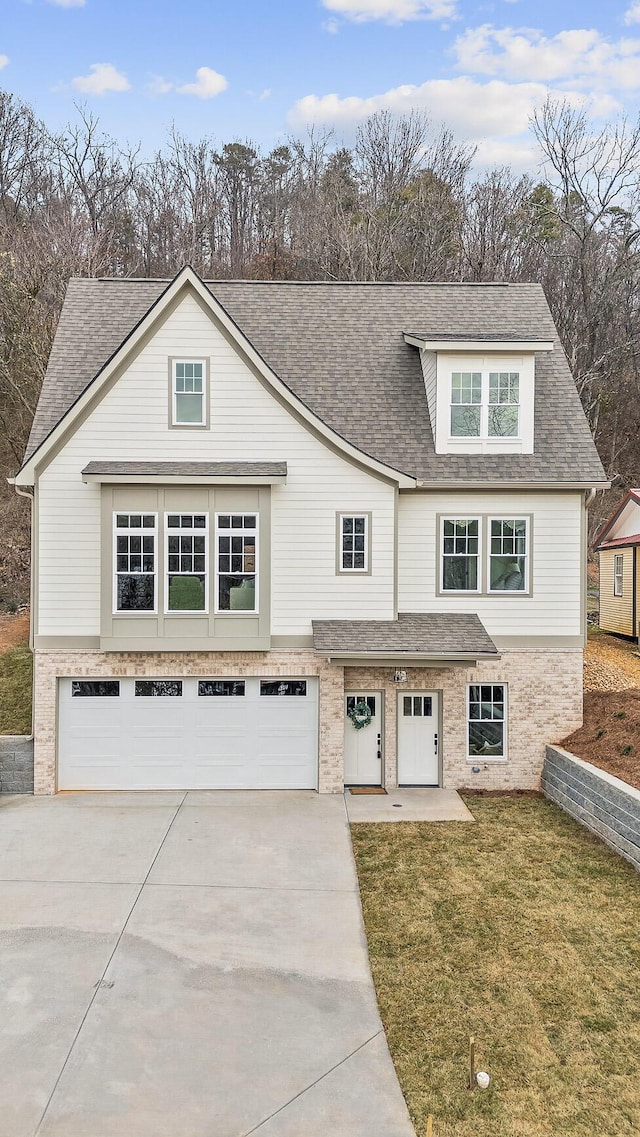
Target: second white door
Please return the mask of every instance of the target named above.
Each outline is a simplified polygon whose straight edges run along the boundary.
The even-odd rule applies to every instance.
[[[398,785],[411,785],[438,786],[439,782],[438,731],[439,727],[438,704],[438,694],[434,692],[402,692],[398,697]]]
[[[382,784],[382,693],[378,691],[354,691],[346,693],[345,704],[345,712],[344,781],[346,785],[378,786]],[[356,728],[350,716],[359,703],[364,703],[368,707],[371,717],[370,724]]]

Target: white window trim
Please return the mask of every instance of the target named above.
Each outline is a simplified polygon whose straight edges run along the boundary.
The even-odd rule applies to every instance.
[[[614,554],[613,577],[613,596],[621,599],[624,595],[624,554]],[[620,572],[617,571],[617,566],[620,562]]]
[[[509,718],[509,687],[507,682],[478,681],[467,685],[466,690],[466,705],[465,718],[466,741],[465,745],[467,762],[473,765],[502,764],[508,762],[509,738],[508,726]],[[504,694],[503,702],[504,708],[503,729],[503,755],[469,755],[469,725],[471,721],[470,716],[470,692],[471,686],[484,686],[502,686]],[[483,720],[487,721],[501,721],[499,720]]]
[[[479,595],[483,594],[483,516],[469,515],[465,516],[459,515],[442,515],[440,519],[440,564],[439,568],[440,578],[440,584],[439,591],[442,596],[458,596]],[[477,587],[473,589],[450,589],[444,587],[444,523],[456,521],[478,521],[478,548],[477,559],[478,563],[477,580]]]
[[[259,615],[259,586],[260,582],[259,569],[259,559],[260,547],[259,526],[260,518],[257,510],[237,510],[221,510],[215,514],[215,560],[214,583],[215,590],[214,605],[214,615],[234,618]],[[219,604],[219,577],[233,574],[219,572],[219,534],[233,535],[233,529],[219,528],[219,516],[244,516],[246,515],[254,515],[256,519],[255,529],[239,529],[235,531],[236,535],[255,533],[255,608],[251,610],[242,610],[220,609]]]
[[[133,509],[132,508],[113,510],[112,522],[112,616],[139,617],[158,615],[158,600],[159,584],[158,559],[160,551],[158,537],[158,513],[154,511]],[[117,527],[117,514],[125,514],[129,516],[137,513],[154,517],[154,528],[146,530],[147,535],[154,535],[154,574],[141,574],[142,575],[154,575],[154,609],[118,609],[117,604],[117,586],[118,580],[117,561],[117,534],[130,535],[133,530]],[[139,533],[143,536],[145,531],[141,528]]]
[[[204,616],[209,614],[209,593],[210,575],[209,568],[210,564],[209,553],[209,514],[204,510],[171,510],[164,513],[164,549],[165,615],[173,617],[179,617],[183,615],[197,615]],[[193,536],[203,534],[205,538],[205,608],[196,610],[174,609],[169,609],[169,576],[174,574],[169,574],[169,535],[182,534],[182,529],[169,529],[168,518],[175,515],[183,515],[187,516],[204,515],[205,519],[204,531],[192,529],[185,532]],[[179,573],[178,575],[203,575],[198,573],[188,574]]]
[[[467,369],[460,367],[451,367],[448,374],[449,394],[448,442],[458,443],[462,442],[485,441],[492,442],[496,440],[515,444],[523,442],[522,429],[522,371],[514,367],[502,368],[493,366],[474,366]],[[489,377],[490,373],[500,372],[500,370],[517,373],[519,377],[519,402],[506,404],[489,404],[490,382]],[[481,400],[479,404],[452,404],[452,377],[455,372],[464,372],[467,370],[471,373],[481,373]],[[489,434],[488,428],[489,422],[489,405],[504,405],[518,408],[518,433],[514,435],[499,435]],[[451,409],[457,406],[478,406],[480,410],[480,431],[478,435],[454,435],[451,431]]]
[[[369,573],[370,557],[370,535],[369,514],[365,512],[341,512],[339,515],[339,527],[338,570],[339,574],[352,575],[365,575]],[[343,562],[343,519],[364,519],[365,524],[364,533],[364,559],[365,563],[363,568],[345,568]]]
[[[171,362],[171,426],[183,429],[189,429],[207,427],[207,413],[208,383],[207,361],[205,358],[172,357]],[[202,381],[203,385],[202,398],[202,416],[200,422],[183,422],[178,420],[177,413],[176,366],[183,363],[202,364]]]
[[[530,596],[530,563],[531,559],[530,540],[530,517],[511,514],[509,515],[490,515],[487,519],[487,539],[486,568],[487,594],[494,596]],[[493,521],[525,521],[526,546],[525,563],[525,573],[524,588],[515,590],[491,589],[491,525]]]

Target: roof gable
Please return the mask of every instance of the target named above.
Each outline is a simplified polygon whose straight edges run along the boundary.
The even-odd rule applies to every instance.
[[[220,281],[201,285],[263,367],[329,432],[388,469],[402,471],[425,484],[443,484],[605,484],[606,480],[542,291],[538,285],[337,284],[333,283]],[[554,340],[554,352],[536,357],[535,453],[531,455],[436,455],[417,349],[403,340],[406,329],[418,329],[424,338]],[[172,286],[167,281],[74,279],[70,283],[26,454],[31,458],[63,416]]]
[[[640,532],[640,489],[636,488],[628,490],[616,509],[598,533],[594,542],[595,548],[601,548],[605,546],[622,546],[626,543],[631,544],[637,542],[637,537]]]

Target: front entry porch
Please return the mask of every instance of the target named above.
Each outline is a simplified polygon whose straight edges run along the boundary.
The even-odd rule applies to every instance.
[[[409,788],[390,790],[384,795],[353,796],[347,789],[345,793],[346,812],[350,823],[367,822],[411,822],[474,821],[473,816],[456,791],[451,789],[413,787]]]

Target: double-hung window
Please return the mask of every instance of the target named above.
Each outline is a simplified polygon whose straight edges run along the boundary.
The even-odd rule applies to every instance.
[[[479,592],[481,587],[480,556],[480,518],[462,519],[452,519],[444,518],[442,522],[441,540],[442,544],[442,575],[441,588],[443,592]]]
[[[171,360],[171,422],[173,426],[184,426],[188,427],[207,426],[206,404],[206,360]]]
[[[468,758],[483,758],[487,757],[502,758],[506,756],[505,722],[506,718],[506,685],[502,684],[469,685],[468,692]]]
[[[451,375],[450,433],[452,438],[518,438],[520,434],[520,373],[515,371],[453,371]]]
[[[369,554],[370,530],[368,514],[339,514],[339,571],[343,573],[367,573],[369,569]]]
[[[257,576],[258,572],[258,516],[254,514],[227,514],[216,514],[216,611],[258,612]]]
[[[115,560],[114,583],[114,612],[155,612],[157,608],[156,574],[157,542],[157,515],[142,513],[115,513],[114,518],[114,542]]]
[[[622,554],[618,554],[614,556],[614,597],[623,597],[623,585],[624,563],[624,558]]]
[[[490,528],[489,541],[489,591],[494,592],[510,591],[523,592],[528,590],[528,563],[529,559],[528,540],[528,524],[526,519],[500,519],[490,518],[489,523]]]
[[[166,611],[206,612],[208,608],[207,597],[208,518],[206,514],[167,513],[165,517],[166,523],[166,554],[167,568]]]

